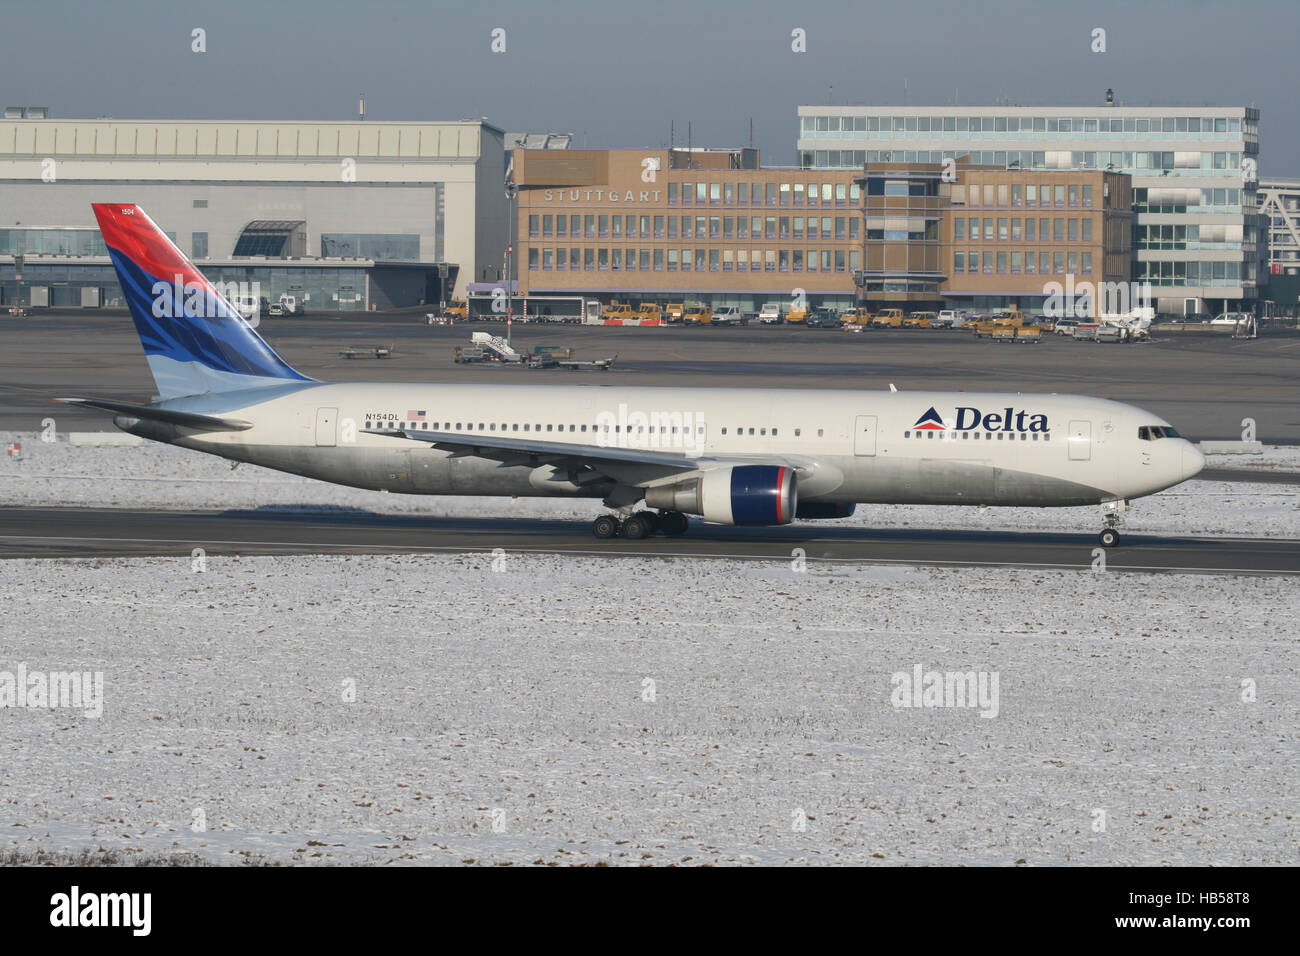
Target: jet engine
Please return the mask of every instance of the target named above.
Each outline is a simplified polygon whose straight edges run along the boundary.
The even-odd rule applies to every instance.
[[[731,525],[779,525],[791,523],[798,509],[796,472],[788,466],[741,465],[712,469],[688,480],[647,489],[645,499],[648,507],[702,516],[709,523]]]

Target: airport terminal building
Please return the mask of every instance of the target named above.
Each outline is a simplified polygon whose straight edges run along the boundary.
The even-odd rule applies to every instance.
[[[1131,258],[1132,217],[1130,177],[1120,173],[1092,170],[1021,171],[963,163],[870,163],[855,169],[815,170],[762,166],[754,149],[514,150],[513,166],[518,192],[519,291],[529,297],[590,297],[605,302],[734,306],[751,313],[773,300],[787,306],[801,295],[811,305],[838,309],[900,307],[906,311],[1017,306],[1027,311],[1041,307],[1051,282],[1128,283]]]
[[[22,303],[57,306],[122,305],[120,291],[92,213],[91,203],[119,199],[139,204],[212,281],[259,282],[261,295],[274,304],[282,294],[297,296],[309,311],[380,309],[428,304],[463,295],[469,282],[499,277],[508,224],[503,191],[504,132],[482,121],[430,122],[267,123],[200,121],[59,120],[26,116],[22,108],[10,108],[0,123],[0,304],[13,305],[20,294],[14,256],[22,256]]]

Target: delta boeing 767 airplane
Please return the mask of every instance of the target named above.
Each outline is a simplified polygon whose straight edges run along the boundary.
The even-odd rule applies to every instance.
[[[410,494],[600,498],[610,510],[592,523],[596,538],[683,534],[692,514],[711,524],[760,526],[849,516],[857,503],[1054,507],[1100,505],[1104,547],[1119,544],[1118,526],[1130,500],[1177,485],[1203,469],[1203,455],[1161,418],[1133,406],[1090,397],[1026,394],[719,388],[387,383],[333,384],[310,379],[286,364],[136,204],[93,204],[159,393],[147,406],[82,397],[61,400],[111,411],[119,429],[145,438],[342,485]]]

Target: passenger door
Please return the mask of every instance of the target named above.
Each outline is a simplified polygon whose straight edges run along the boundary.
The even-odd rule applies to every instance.
[[[1068,456],[1070,460],[1086,461],[1091,459],[1091,421],[1076,420],[1069,423],[1068,448]]]
[[[876,452],[877,416],[859,415],[855,421],[854,456],[874,456]]]
[[[329,407],[317,408],[316,415],[316,447],[334,447],[337,443],[337,408]]]

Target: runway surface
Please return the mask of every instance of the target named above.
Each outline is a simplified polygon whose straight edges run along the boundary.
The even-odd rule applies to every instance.
[[[543,520],[438,518],[378,515],[360,511],[242,511],[193,513],[110,509],[0,508],[0,558],[175,556],[188,561],[193,548],[203,548],[207,556],[334,553],[489,552],[498,547],[510,552],[682,558],[735,558],[789,562],[798,548],[809,561],[890,563],[937,566],[1008,566],[1089,569],[1098,546],[1094,534],[947,531],[924,529],[885,530],[805,525],[777,528],[740,529],[693,524],[687,537],[597,542],[585,522]],[[1126,534],[1122,547],[1106,551],[1107,570],[1300,574],[1300,542],[1284,539],[1164,537]]]

